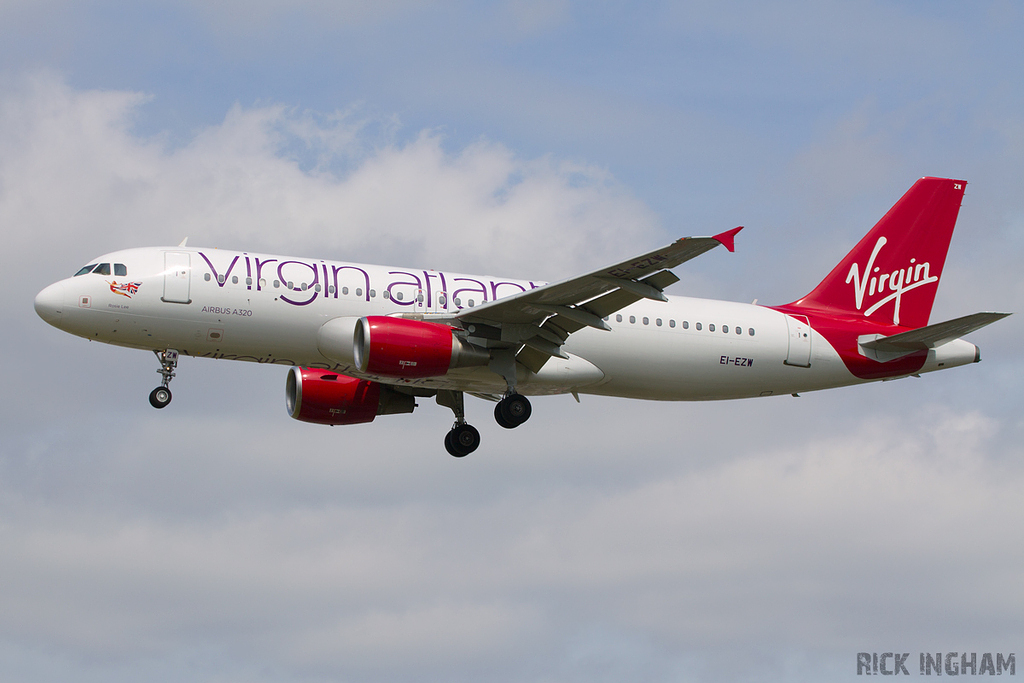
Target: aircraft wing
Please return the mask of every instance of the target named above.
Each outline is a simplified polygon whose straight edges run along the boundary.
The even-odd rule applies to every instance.
[[[663,289],[680,279],[669,270],[720,245],[734,251],[734,238],[742,226],[714,236],[682,238],[667,246],[586,274],[543,286],[472,308],[462,309],[455,317],[464,327],[483,328],[470,333],[498,343],[521,346],[515,359],[536,373],[551,356],[566,357],[560,348],[570,334],[587,326],[603,330],[611,330],[603,318],[643,298],[666,301]]]

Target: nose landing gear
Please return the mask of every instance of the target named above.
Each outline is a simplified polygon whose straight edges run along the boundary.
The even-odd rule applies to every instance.
[[[159,409],[163,408],[170,403],[172,396],[168,387],[163,386],[159,386],[152,391],[149,396],[149,401],[153,407]]]
[[[172,349],[168,349],[162,352],[154,351],[162,367],[157,371],[162,377],[161,385],[154,389],[149,396],[149,401],[154,408],[161,409],[165,407],[170,403],[172,396],[169,387],[170,380],[176,375],[174,371],[177,365],[179,354],[177,350]]]

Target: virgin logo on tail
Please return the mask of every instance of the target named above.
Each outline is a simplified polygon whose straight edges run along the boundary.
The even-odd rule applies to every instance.
[[[862,275],[858,264],[854,261],[846,278],[846,284],[853,283],[856,306],[858,312],[863,308],[865,293],[869,298],[889,292],[884,297],[871,304],[864,312],[865,317],[870,316],[880,308],[891,301],[895,302],[892,322],[896,325],[900,324],[900,307],[903,294],[924,285],[938,282],[939,277],[930,275],[930,262],[916,263],[916,259],[912,258],[907,266],[887,273],[880,273],[881,268],[874,265],[879,252],[887,242],[886,237],[880,236],[877,241]]]

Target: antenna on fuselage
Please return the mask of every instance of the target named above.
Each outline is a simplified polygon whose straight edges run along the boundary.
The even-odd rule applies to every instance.
[[[184,247],[187,246],[188,236],[186,236],[181,242],[178,246],[180,247]]]

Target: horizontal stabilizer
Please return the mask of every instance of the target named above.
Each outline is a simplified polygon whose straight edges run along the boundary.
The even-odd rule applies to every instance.
[[[963,336],[1008,316],[1011,313],[987,312],[981,312],[890,336],[862,342],[860,346],[866,349],[884,352],[908,352],[936,347]]]

